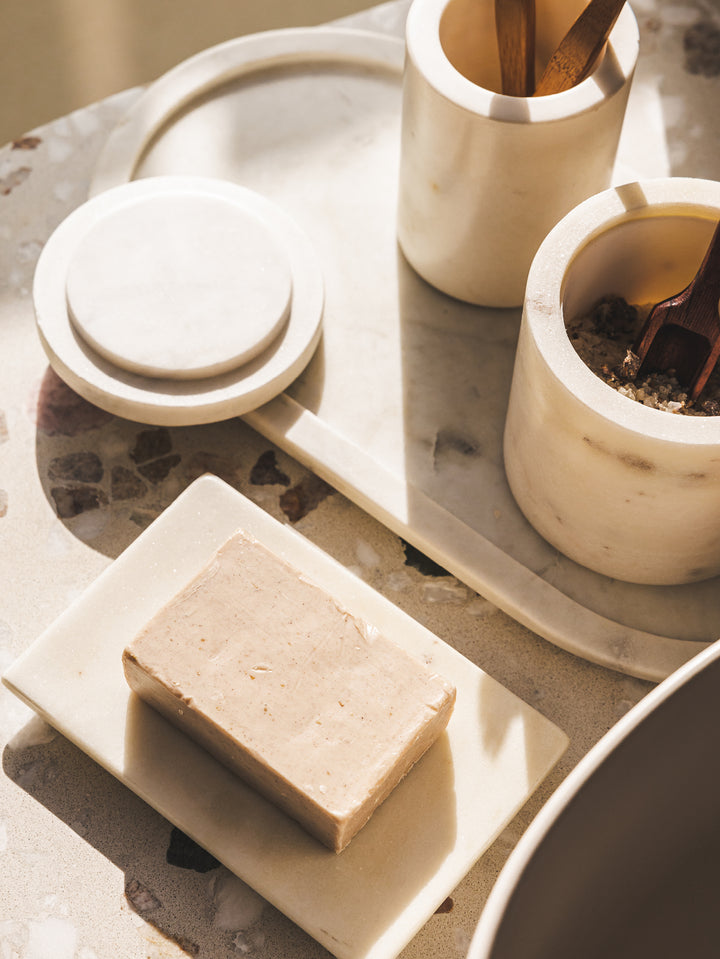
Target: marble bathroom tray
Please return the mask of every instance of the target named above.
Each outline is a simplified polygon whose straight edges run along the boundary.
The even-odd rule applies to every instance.
[[[568,743],[563,732],[288,526],[284,526],[220,480],[206,475],[190,486],[3,675],[4,683],[77,745],[341,959],[393,959],[446,898],[562,755]],[[344,608],[371,623],[456,684],[457,702],[447,730],[342,853],[336,856],[131,693],[123,675],[121,651],[137,630],[208,562],[217,547],[241,527],[333,595]]]
[[[571,563],[542,541],[526,523],[508,491],[502,464],[502,431],[521,311],[472,308],[437,293],[417,277],[397,251],[395,229],[403,44],[399,39],[357,31],[317,28],[257,34],[215,47],[183,63],[148,88],[111,135],[96,168],[91,193],[148,175],[195,174],[231,179],[264,194],[286,209],[311,237],[320,258],[327,288],[323,339],[310,365],[285,393],[245,417],[249,423],[463,581],[546,639],[584,658],[639,677],[660,680],[720,635],[720,583],[716,580],[688,587],[656,588],[613,582]],[[622,153],[618,168],[643,172],[634,161],[623,164]],[[633,122],[642,124],[644,113],[638,110]]]

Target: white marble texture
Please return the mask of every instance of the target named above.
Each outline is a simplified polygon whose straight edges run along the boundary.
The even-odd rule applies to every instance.
[[[639,44],[637,23],[629,5],[624,6],[611,33],[606,50],[585,80],[559,93],[542,96],[503,96],[493,0],[414,0],[407,22],[399,181],[398,238],[405,257],[425,280],[444,292],[467,302],[488,306],[521,307],[528,271],[541,240],[557,221],[581,201],[610,186]],[[536,4],[534,45],[538,76],[570,24],[585,6],[583,0],[545,0]]]
[[[50,236],[39,258],[33,282],[33,297],[38,333],[54,368],[81,396],[105,410],[146,423],[187,425],[222,420],[252,409],[277,395],[303,370],[321,337],[324,290],[322,271],[308,236],[287,213],[255,192],[220,179],[204,177],[157,177],[124,184],[93,197],[68,216]],[[202,266],[202,256],[193,256],[191,243],[180,260],[169,254],[162,263],[146,254],[125,269],[117,269],[128,256],[119,252],[101,269],[93,266],[93,251],[125,244],[141,226],[149,237],[156,206],[177,201],[205,211],[218,207],[224,211],[225,229],[232,232],[249,217],[250,229],[243,232],[242,250],[258,228],[265,242],[256,242],[250,275],[223,255]],[[232,320],[243,297],[246,304],[268,312],[234,333]],[[171,309],[177,291],[173,276],[180,267],[185,269],[184,309]],[[268,257],[280,287],[267,298],[257,276],[268,272]],[[189,327],[185,346],[175,348],[176,322]],[[219,316],[202,323],[203,309],[219,309]],[[99,305],[103,295],[113,300],[107,314]],[[229,243],[227,252],[241,252],[237,241]],[[223,273],[234,273],[226,288],[221,281]],[[134,318],[126,323],[122,313],[135,310]],[[201,287],[212,284],[213,292],[206,296]],[[189,228],[176,223],[174,233]],[[80,318],[72,316],[72,308],[80,309]],[[203,344],[216,333],[208,350]],[[222,230],[213,243],[223,243]],[[213,223],[221,222],[213,211]]]
[[[537,535],[521,515],[507,486],[502,461],[502,434],[520,311],[473,308],[436,292],[417,276],[397,250],[396,231],[401,95],[401,43],[395,53],[370,39],[357,41],[358,56],[386,59],[386,69],[348,68],[347,54],[318,66],[278,65],[257,84],[243,79],[245,51],[227,46],[210,51],[199,65],[182,66],[152,87],[108,141],[93,178],[92,192],[129,179],[161,174],[207,174],[238,181],[267,196],[289,212],[312,238],[324,271],[326,290],[323,339],[313,361],[282,397],[247,415],[252,426],[299,458],[474,589],[553,642],[586,658],[642,677],[661,679],[720,633],[720,593],[716,581],[668,590],[633,586],[600,576],[566,559]],[[618,182],[643,171],[647,157],[654,171],[667,153],[666,130],[633,106],[633,89],[628,106],[629,137],[622,137],[615,177]],[[667,74],[661,85],[653,59],[649,70],[638,67],[637,86],[644,105],[667,93]],[[200,99],[190,100],[199,82],[213,90],[212,76],[238,72],[242,75]],[[643,32],[655,43],[666,40],[652,21],[640,19]],[[714,161],[704,153],[695,159],[698,170]],[[686,77],[681,73],[676,80],[688,97]],[[293,38],[274,41],[294,51]],[[178,113],[175,102],[192,105]],[[272,123],[264,122],[273,103]]]
[[[306,467],[241,421],[167,431],[180,464],[132,500],[111,496],[111,474],[138,473],[131,452],[140,426],[77,403],[55,386],[34,328],[31,287],[37,256],[55,226],[86,199],[93,170],[108,135],[142,93],[133,89],[49,124],[0,150],[0,345],[6,362],[0,380],[0,577],[5,585],[0,611],[0,670],[4,670],[99,575],[159,509],[171,502],[200,464],[213,463],[264,510],[288,522],[277,500],[311,478]],[[123,956],[132,959],[187,959],[188,955],[251,956],[255,959],[328,959],[324,949],[220,866],[205,874],[166,861],[171,828],[166,820],[59,734],[40,724],[27,726],[32,711],[0,687],[0,895],[0,949],[25,959],[30,942],[41,943],[41,931],[55,928],[77,959]],[[543,597],[544,621],[532,632],[452,575],[427,574],[409,564],[398,534],[338,493],[293,522],[298,531],[566,731],[571,744],[557,766],[438,912],[402,952],[403,959],[465,959],[479,914],[504,861],[544,803],[591,746],[649,690],[651,683],[589,663],[542,639],[536,629],[549,630],[555,613],[554,593]],[[633,0],[641,31],[641,56],[623,134],[622,158],[639,156],[651,175],[679,174],[720,179],[720,114],[715,107],[720,77],[712,43],[720,24],[716,9],[704,0]],[[73,515],[59,516],[50,488],[74,481],[47,479],[50,464],[93,453],[106,469],[96,486],[98,506]],[[438,424],[431,418],[423,428],[422,361],[418,361],[414,455],[428,484],[449,495],[433,463]],[[484,345],[502,341],[504,360],[482,365],[484,376],[510,376],[514,318],[503,329],[480,323],[474,362],[485,355]],[[345,25],[401,34],[408,0],[394,0],[351,19]],[[467,478],[453,499],[460,509],[482,509],[465,458],[448,446],[446,433],[439,447],[466,466],[456,473]],[[253,466],[271,452],[277,457],[276,485],[258,485]],[[342,449],[323,433],[311,436],[332,466],[342,467]],[[442,512],[435,519],[456,530],[458,547],[472,557],[475,542]],[[618,610],[635,603],[609,581],[600,589]],[[545,577],[560,575],[554,560],[538,547],[535,561]],[[428,517],[428,500],[414,493],[414,519]],[[365,365],[368,396],[378,390],[374,363]],[[305,417],[290,403],[286,420],[305,430]],[[377,462],[355,459],[355,482]],[[390,463],[404,462],[404,443],[387,451]],[[389,403],[402,405],[403,387],[395,381]],[[387,438],[369,428],[370,442],[385,448]],[[381,475],[393,497],[397,488],[392,474]],[[439,297],[432,306],[440,314],[448,304]],[[586,634],[588,621],[581,616],[576,632]],[[686,35],[694,42],[692,55],[683,49]],[[438,387],[453,395],[451,377]],[[393,369],[393,361],[377,357],[384,369]],[[386,134],[392,138],[393,101]],[[396,495],[406,503],[406,487]]]
[[[675,416],[630,400],[609,387],[587,368],[567,336],[566,323],[588,314],[609,290],[633,304],[658,303],[686,288],[697,271],[720,216],[720,185],[715,181],[678,177],[649,179],[611,189],[587,200],[562,220],[544,241],[530,271],[504,435],[504,464],[510,487],[529,522],[550,542],[575,561],[615,579],[658,586],[717,580],[720,568],[720,416]]]
[[[274,341],[289,318],[292,299],[292,270],[284,248],[285,236],[276,237],[259,216],[227,198],[195,194],[188,188],[169,194],[151,195],[120,207],[98,220],[78,243],[69,264],[65,282],[68,316],[82,338],[106,359],[123,369],[149,376],[196,379],[236,369],[258,356]]]
[[[2,681],[77,745],[341,959],[393,959],[438,908],[551,769],[567,747],[567,735],[322,552],[215,477],[205,476],[191,485],[5,673]],[[446,730],[340,855],[329,850],[131,692],[122,670],[122,652],[129,640],[207,564],[218,547],[239,528],[259,541],[331,595],[339,607],[375,627],[454,685],[458,696]]]

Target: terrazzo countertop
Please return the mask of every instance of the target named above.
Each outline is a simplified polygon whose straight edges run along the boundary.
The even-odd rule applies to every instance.
[[[197,477],[208,471],[219,476],[281,522],[290,525],[565,731],[571,740],[567,752],[535,794],[402,954],[407,959],[465,956],[481,908],[508,854],[543,803],[592,745],[651,688],[649,683],[585,662],[531,633],[436,565],[239,419],[205,427],[152,428],[108,415],[75,395],[50,369],[35,332],[31,290],[35,262],[49,234],[85,198],[93,166],[110,130],[141,92],[130,90],[44,126],[0,150],[0,357],[0,574],[4,586],[0,615],[0,673]],[[83,959],[205,956],[322,959],[325,950],[11,695],[0,688],[0,955],[25,959]],[[639,0],[634,5],[642,35],[639,98],[653,80],[660,95],[647,103],[664,127],[664,149],[651,157],[656,173],[720,178],[720,114],[716,108],[720,82],[720,10],[705,0],[664,4],[659,0]],[[343,24],[401,34],[408,3],[403,0],[346,19]]]

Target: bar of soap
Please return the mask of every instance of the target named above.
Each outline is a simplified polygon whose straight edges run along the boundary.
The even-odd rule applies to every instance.
[[[447,725],[455,700],[455,687],[373,628],[337,606],[332,597],[254,539],[240,531],[217,551],[208,566],[147,624],[122,653],[126,679],[133,690],[327,846],[339,853]]]

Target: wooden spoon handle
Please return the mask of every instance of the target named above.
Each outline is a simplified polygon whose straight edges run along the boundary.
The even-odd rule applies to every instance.
[[[670,321],[698,333],[714,343],[720,335],[720,319],[719,315],[720,297],[720,221],[716,227],[710,243],[697,274],[685,290],[667,302],[666,306]]]
[[[716,228],[699,270],[689,285],[679,293],[656,304],[649,314],[633,348],[640,361],[640,372],[655,369],[664,370],[675,369],[680,381],[687,386],[690,399],[694,401],[702,391],[720,356],[720,221]]]
[[[591,0],[588,5],[578,18],[560,43],[550,60],[535,90],[535,96],[552,94],[568,89],[580,82],[587,76],[593,67],[624,5],[625,0]]]
[[[534,89],[535,29],[535,0],[495,0],[496,27],[500,59],[503,94],[514,96],[531,96]]]
[[[702,281],[704,288],[704,295],[708,298],[708,302],[718,305],[715,301],[720,300],[720,222],[718,222],[698,274],[693,282],[696,286]]]

